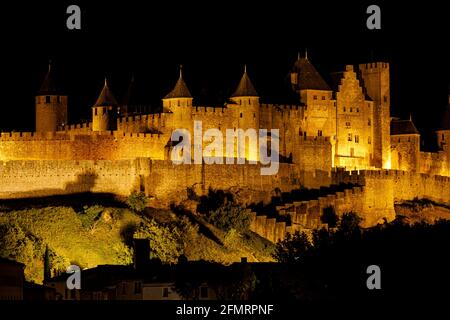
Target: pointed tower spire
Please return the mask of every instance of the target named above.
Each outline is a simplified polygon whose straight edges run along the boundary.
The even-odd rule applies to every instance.
[[[104,80],[104,85],[102,90],[94,106],[117,106],[118,104],[114,96],[108,86],[108,82],[106,76]]]
[[[164,98],[165,99],[178,98],[192,98],[192,96],[186,84],[183,79],[182,72],[182,65],[180,65],[179,70],[179,78],[175,86]]]
[[[242,77],[239,83],[237,88],[231,97],[258,97],[258,94],[255,89],[247,73],[247,68],[245,64],[244,66],[244,72]]]
[[[58,95],[59,91],[54,80],[52,68],[51,69],[52,62],[50,59],[48,65],[48,70],[43,82],[42,83],[40,88],[38,92],[38,95]]]
[[[297,60],[300,60],[301,58],[300,52],[298,52],[297,55]]]
[[[301,58],[295,62],[292,73],[296,74],[296,83],[293,83],[296,91],[301,90],[324,90],[328,91],[331,89],[322,77],[317,70],[308,59],[306,51],[305,53],[305,58]]]
[[[306,47],[305,52],[305,59],[308,60],[308,51]]]

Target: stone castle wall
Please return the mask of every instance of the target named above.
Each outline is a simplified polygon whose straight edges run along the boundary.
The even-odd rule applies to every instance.
[[[165,146],[169,140],[170,136],[155,134],[112,132],[92,132],[89,134],[81,134],[70,132],[56,132],[39,133],[23,132],[1,133],[0,140],[0,160],[110,160],[134,159],[138,157],[149,157],[155,159],[164,159]]]
[[[250,213],[250,229],[261,236],[266,238],[272,242],[276,242],[284,239],[287,233],[293,233],[297,231],[301,231],[315,229],[327,226],[321,222],[321,217],[324,209],[331,207],[335,210],[336,214],[340,216],[347,212],[354,212],[363,213],[365,194],[365,187],[354,187],[349,189],[322,197],[320,197],[316,200],[300,201],[287,204],[277,207],[277,210],[281,216],[288,217],[290,222],[280,221],[275,218],[271,218],[264,215],[257,215],[253,212]]]
[[[0,198],[23,198],[88,192],[111,193],[126,196],[138,185],[136,163],[134,160],[103,160],[99,161],[91,160],[42,160],[36,161],[19,160],[15,161],[0,161]]]
[[[449,154],[444,151],[439,151],[437,152],[420,152],[419,172],[431,175],[438,175],[450,177],[450,161]]]
[[[173,202],[178,202],[187,198],[187,189],[191,189],[200,195],[206,193],[210,187],[216,189],[250,190],[246,199],[248,203],[270,199],[271,193],[277,188],[283,191],[289,191],[300,186],[302,177],[295,166],[291,164],[280,164],[278,174],[273,176],[264,176],[260,174],[261,165],[206,165],[176,165],[169,161],[153,160],[149,158],[139,158],[132,160],[13,160],[0,162],[0,198],[21,198],[85,192],[99,192],[116,194],[122,196],[128,196],[133,190],[143,190],[152,198],[156,205],[166,206]],[[330,175],[315,175],[325,183],[330,181]]]
[[[383,170],[365,171],[365,170],[346,172],[341,170],[333,170],[332,175],[333,183],[352,183],[366,186],[366,190],[371,187],[375,202],[391,197],[389,196],[392,189],[393,201],[400,201],[425,198],[433,200],[441,203],[450,204],[450,177],[430,175],[421,173],[396,170]]]
[[[271,241],[276,242],[284,239],[287,233],[291,233],[325,227],[320,218],[326,208],[332,207],[338,216],[348,212],[355,212],[363,218],[362,227],[368,227],[373,226],[386,220],[390,221],[395,218],[394,203],[408,200],[426,198],[441,203],[450,204],[450,178],[443,176],[432,176],[424,174],[395,170],[359,171],[349,172],[335,169],[332,173],[332,183],[349,183],[359,185],[346,190],[318,198],[314,200],[293,202],[276,207],[280,217],[288,217],[288,222],[284,219],[269,217],[265,215],[258,215],[254,212],[250,212],[250,229],[261,236]]]

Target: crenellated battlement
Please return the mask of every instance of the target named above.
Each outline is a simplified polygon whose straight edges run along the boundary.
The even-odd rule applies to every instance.
[[[304,201],[296,201],[279,206],[275,206],[279,217],[270,218],[265,215],[258,215],[254,212],[250,212],[250,229],[261,236],[273,242],[283,240],[288,233],[292,233],[296,231],[302,231],[327,227],[321,220],[322,213],[328,208],[332,208],[339,216],[347,212],[354,211],[364,215],[365,187],[355,186],[340,192],[338,192],[324,196],[320,196],[316,199]]]
[[[374,71],[380,69],[389,69],[389,63],[383,62],[375,62],[377,63],[372,63],[360,64],[359,66],[360,70],[369,71]]]
[[[48,141],[63,140],[68,141],[81,140],[85,141],[89,140],[96,141],[99,139],[110,139],[143,140],[156,141],[163,140],[165,141],[171,137],[161,133],[139,133],[116,131],[107,131],[89,132],[88,134],[66,131],[60,131],[58,132],[4,132],[0,133],[0,142],[7,141],[13,141],[17,142],[22,141]]]
[[[69,131],[73,130],[88,129],[92,129],[92,122],[88,122],[87,123],[75,124],[67,125],[61,130],[58,131]]]
[[[226,114],[226,110],[232,110],[228,107],[223,106],[223,107],[204,106],[195,106],[194,109],[194,114],[207,113],[214,113],[220,115]]]
[[[123,117],[119,117],[117,120],[119,124],[123,124],[136,122],[140,122],[145,121],[143,122],[150,121],[156,119],[158,119],[170,117],[174,114],[170,112],[161,112],[159,113],[144,114],[132,115]]]
[[[408,171],[400,170],[385,169],[375,170],[357,170],[347,171],[340,168],[333,168],[331,172],[332,173],[333,181],[339,183],[343,183],[355,181],[364,181],[365,178],[377,179],[404,178],[420,177],[422,179],[432,179],[437,181],[441,181],[450,183],[450,177],[445,176],[433,175]]]
[[[261,107],[272,108],[275,110],[284,111],[296,111],[304,109],[304,106],[298,105],[294,105],[276,104],[264,104],[266,105],[261,105]]]

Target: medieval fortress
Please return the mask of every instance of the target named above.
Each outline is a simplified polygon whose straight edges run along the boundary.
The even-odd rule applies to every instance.
[[[248,204],[267,201],[277,192],[286,192],[301,188],[324,188],[343,183],[352,183],[351,187],[313,200],[297,202],[279,207],[279,215],[290,215],[290,225],[265,216],[253,216],[252,229],[271,240],[282,238],[285,232],[296,229],[318,227],[323,208],[331,206],[339,213],[354,211],[364,216],[364,225],[373,225],[385,219],[394,219],[394,202],[416,198],[429,198],[439,202],[450,204],[450,106],[440,129],[436,134],[440,151],[423,153],[420,149],[420,136],[411,119],[401,120],[390,117],[390,88],[389,63],[380,62],[346,66],[344,71],[332,74],[329,84],[324,80],[307,57],[299,57],[289,75],[291,88],[299,100],[295,105],[263,104],[245,69],[236,89],[226,103],[216,106],[199,106],[195,104],[181,71],[175,86],[162,100],[162,113],[139,114],[127,98],[122,104],[117,101],[106,80],[98,98],[92,106],[92,120],[88,123],[69,125],[67,115],[68,97],[59,92],[50,67],[36,98],[36,132],[0,133],[0,198],[20,198],[86,192],[101,192],[127,196],[133,191],[145,191],[154,206],[165,206],[172,202],[181,202],[193,191],[203,195],[209,188],[231,190],[240,195],[242,201]],[[203,132],[209,129],[217,129],[225,134],[226,129],[278,130],[278,171],[272,175],[261,175],[262,164],[251,162],[260,158],[250,147],[245,149],[245,164],[194,164],[176,164],[171,161],[171,153],[178,143],[171,140],[172,131],[182,129],[193,132],[195,121],[201,121]],[[222,156],[236,157],[236,149]],[[203,149],[214,141],[203,139]]]

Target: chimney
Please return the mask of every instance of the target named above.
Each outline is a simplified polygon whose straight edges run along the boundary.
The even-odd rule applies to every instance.
[[[242,264],[247,263],[247,257],[241,257],[241,263],[244,263]]]
[[[134,249],[133,258],[134,267],[136,270],[146,266],[149,262],[150,254],[150,249],[149,240],[147,239],[133,239],[133,245]]]

